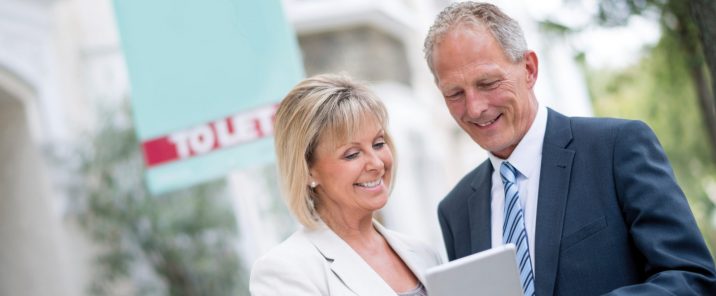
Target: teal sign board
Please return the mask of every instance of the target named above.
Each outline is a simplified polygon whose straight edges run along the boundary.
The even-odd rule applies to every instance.
[[[120,35],[130,78],[133,113],[147,168],[147,182],[151,192],[160,193],[223,176],[229,171],[273,161],[272,119],[278,102],[304,75],[295,36],[286,20],[279,0],[246,1],[232,0],[185,1],[167,0],[114,0],[115,8]]]

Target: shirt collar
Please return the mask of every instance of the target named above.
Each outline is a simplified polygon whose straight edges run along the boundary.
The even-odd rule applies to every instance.
[[[537,109],[537,113],[528,131],[518,144],[515,149],[506,161],[508,161],[524,176],[528,178],[535,168],[540,165],[541,161],[534,160],[541,160],[542,150],[547,122],[547,112],[546,107],[539,105]],[[488,155],[491,163],[495,171],[499,172],[501,164],[506,159],[502,159],[490,152]]]

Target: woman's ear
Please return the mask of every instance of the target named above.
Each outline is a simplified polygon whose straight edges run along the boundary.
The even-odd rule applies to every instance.
[[[318,181],[313,177],[313,173],[312,170],[309,169],[309,174],[307,182],[307,184],[311,189],[315,189],[318,185]]]

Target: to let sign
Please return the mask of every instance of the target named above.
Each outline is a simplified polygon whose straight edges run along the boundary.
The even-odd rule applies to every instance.
[[[278,103],[304,75],[295,35],[284,17],[280,0],[243,1],[227,0],[151,0],[115,0],[114,4],[120,36],[129,74],[133,116],[145,159],[147,184],[151,192],[157,194],[222,177],[231,171],[246,167],[267,164],[274,161],[273,133],[272,120]]]

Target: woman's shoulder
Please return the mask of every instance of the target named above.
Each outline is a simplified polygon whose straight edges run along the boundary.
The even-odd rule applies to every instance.
[[[254,262],[251,271],[250,284],[251,295],[287,295],[286,293],[294,295],[320,295],[326,288],[321,276],[325,273],[323,269],[325,260],[315,249],[302,230],[298,230],[278,245],[274,247]]]
[[[313,261],[321,258],[311,243],[305,235],[305,231],[302,229],[295,232],[279,244],[272,248],[258,259],[254,265],[254,269],[258,264],[294,265],[295,265],[297,261]]]

